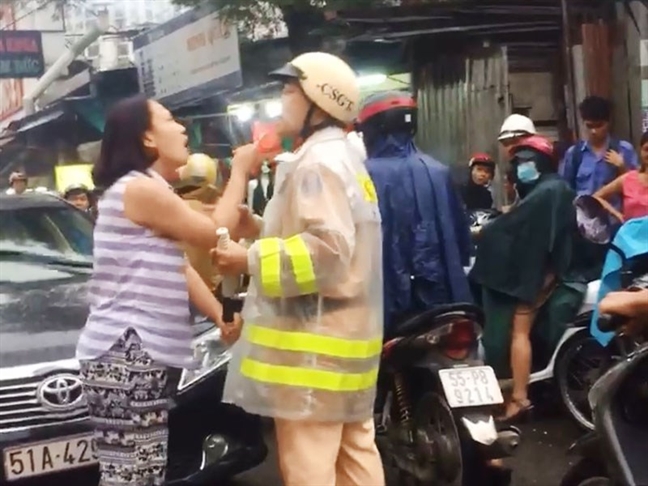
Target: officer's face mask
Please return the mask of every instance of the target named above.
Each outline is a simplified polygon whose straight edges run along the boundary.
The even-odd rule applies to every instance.
[[[527,161],[525,162],[521,162],[518,164],[516,169],[518,181],[522,184],[529,184],[534,182],[538,180],[540,176],[540,173],[537,168],[535,162],[531,161]]]
[[[283,136],[289,138],[297,137],[302,131],[310,110],[311,103],[305,95],[297,82],[289,82],[284,85],[281,97],[282,109],[281,119],[279,133]],[[308,120],[309,125],[312,120]]]

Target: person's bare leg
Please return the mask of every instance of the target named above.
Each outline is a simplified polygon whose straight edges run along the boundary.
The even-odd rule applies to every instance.
[[[510,353],[512,376],[513,383],[512,398],[507,407],[505,417],[509,417],[513,416],[523,408],[529,405],[528,396],[528,387],[530,376],[532,360],[532,352],[530,338],[530,333],[535,313],[526,311],[527,312],[516,312],[513,319],[511,348]]]

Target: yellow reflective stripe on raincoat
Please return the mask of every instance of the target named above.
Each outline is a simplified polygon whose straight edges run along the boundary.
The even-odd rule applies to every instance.
[[[297,285],[302,295],[312,294],[317,292],[315,273],[309,250],[306,244],[301,236],[297,235],[289,238],[284,241],[285,250],[291,261]]]
[[[264,238],[259,241],[260,275],[261,285],[264,295],[271,297],[279,297],[283,296],[281,277],[281,240],[277,238]],[[285,251],[290,260],[297,285],[302,295],[312,294],[317,292],[315,273],[309,250],[306,244],[301,236],[297,235],[283,241]]]
[[[275,365],[260,362],[246,357],[241,364],[241,374],[250,379],[265,383],[317,389],[338,392],[351,392],[364,390],[372,387],[377,383],[378,367],[364,373],[342,373],[306,368]]]
[[[264,294],[270,297],[279,297],[282,295],[281,278],[281,244],[279,238],[265,238],[259,240],[260,276],[261,286]]]
[[[340,358],[361,359],[368,359],[379,355],[382,348],[382,339],[378,338],[370,340],[353,340],[302,332],[282,331],[251,324],[246,324],[243,329],[247,340],[252,344],[280,350],[311,353]]]

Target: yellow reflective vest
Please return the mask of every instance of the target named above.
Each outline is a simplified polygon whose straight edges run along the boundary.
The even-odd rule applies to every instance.
[[[275,192],[264,213],[263,234],[251,247],[248,256],[251,281],[243,311],[244,325],[241,339],[234,345],[223,400],[236,404],[251,413],[272,417],[299,420],[352,422],[369,419],[372,414],[382,341],[383,317],[382,241],[380,219],[375,189],[364,167],[365,155],[347,139],[343,129],[327,128],[314,133],[296,153],[284,154],[278,158]]]

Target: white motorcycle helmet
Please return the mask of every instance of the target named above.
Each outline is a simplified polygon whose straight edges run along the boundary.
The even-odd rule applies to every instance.
[[[501,127],[499,136],[497,140],[501,141],[522,136],[538,134],[537,133],[535,126],[532,120],[525,116],[518,114],[512,114],[505,120]]]
[[[347,63],[338,57],[324,52],[310,52],[298,56],[281,68],[270,73],[270,77],[283,81],[290,80],[297,80],[306,96],[315,105],[334,119],[344,124],[349,124],[353,122],[358,114],[360,99],[360,91],[355,73]],[[308,126],[308,119],[304,125]]]

